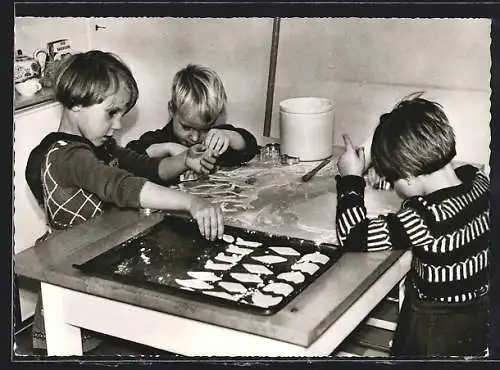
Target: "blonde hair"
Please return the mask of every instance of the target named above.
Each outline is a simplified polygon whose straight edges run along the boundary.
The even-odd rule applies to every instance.
[[[225,108],[227,97],[222,81],[215,71],[207,67],[195,64],[188,64],[186,67],[176,73],[173,79],[172,86],[172,94],[169,106],[172,115],[174,114],[185,106],[189,106],[200,117],[208,123],[215,121]]]

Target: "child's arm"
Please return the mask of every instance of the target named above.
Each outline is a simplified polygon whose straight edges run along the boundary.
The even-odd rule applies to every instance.
[[[141,207],[168,210],[188,211],[197,221],[203,236],[209,238],[222,236],[223,223],[221,210],[217,207],[211,205],[202,199],[191,194],[167,188],[150,182],[145,178],[134,176],[128,171],[108,165],[99,160],[87,145],[79,143],[68,143],[66,146],[51,154],[51,173],[62,186],[80,187],[93,193],[105,202],[112,203],[120,207],[128,207],[137,208]]]
[[[362,176],[364,169],[365,159],[363,150],[356,150],[348,136],[344,134],[344,139],[346,150],[339,160],[338,165],[340,175],[336,177],[337,183],[337,202],[336,227],[338,240],[341,246],[350,251],[377,251],[390,248],[396,245],[400,248],[409,244],[405,239],[405,233],[396,216],[392,214],[371,220],[367,218],[364,200],[365,181]],[[397,243],[392,242],[397,239]]]
[[[118,159],[119,167],[128,171],[137,176],[144,177],[157,183],[170,182],[177,180],[178,176],[183,173],[188,169],[192,169],[200,173],[208,174],[215,167],[215,159],[207,153],[204,155],[200,155],[193,153],[194,147],[187,149],[179,154],[173,156],[162,158],[151,158],[147,155],[138,153],[127,148],[123,148],[118,145],[114,139],[110,139],[105,143],[105,148],[110,154]]]
[[[255,137],[248,131],[242,128],[238,128],[228,124],[223,124],[215,127],[210,130],[205,140],[205,145],[209,148],[214,149],[219,151],[218,164],[225,166],[231,166],[240,164],[250,161],[257,153],[257,142]]]
[[[159,143],[163,143],[173,141],[171,129],[171,125],[169,123],[161,129],[152,131],[148,131],[142,135],[141,135],[139,139],[131,141],[126,145],[126,148],[136,151],[137,153],[146,154],[148,149],[151,145]]]

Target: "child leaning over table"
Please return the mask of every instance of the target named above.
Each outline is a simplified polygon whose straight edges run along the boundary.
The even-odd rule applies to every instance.
[[[227,166],[239,165],[252,159],[257,154],[257,143],[255,137],[247,130],[223,123],[219,123],[225,116],[227,98],[223,83],[217,73],[210,68],[194,64],[189,64],[175,74],[172,84],[171,99],[168,104],[168,109],[170,117],[169,122],[161,129],[144,133],[139,139],[128,143],[127,147],[139,153],[146,153],[151,157],[166,157],[173,162],[177,163],[182,162],[178,155],[193,146],[211,149],[216,152],[218,165]],[[186,164],[185,170],[197,171]]]
[[[111,137],[114,131],[121,127],[120,119],[135,105],[138,94],[137,84],[130,70],[115,55],[95,50],[73,55],[64,62],[55,83],[55,96],[63,107],[58,131],[47,135],[31,153],[28,161],[25,175],[31,190],[45,211],[50,229],[64,230],[88,220],[100,214],[110,205],[121,207],[188,211],[197,222],[202,235],[212,240],[223,235],[223,215],[220,209],[191,194],[173,190],[157,184],[170,181],[177,172],[160,159],[155,159],[118,146]],[[35,349],[46,348],[44,323],[41,302],[39,297],[33,327],[33,345]],[[215,160],[208,155],[194,158],[188,150],[184,155],[186,161],[200,169],[213,170]],[[86,331],[82,331],[83,351],[89,351],[101,342]]]
[[[400,210],[394,214],[381,215],[373,219],[367,218],[364,197],[365,181],[361,175],[365,167],[363,151],[354,149],[348,136],[344,136],[346,151],[338,162],[336,228],[339,242],[346,251],[377,251],[387,249],[412,249],[411,268],[406,278],[406,292],[391,350],[393,356],[481,356],[487,354],[488,306],[489,179],[474,167],[468,164],[454,169],[450,161],[456,155],[454,132],[439,104],[421,98],[420,94],[401,101],[390,113],[383,114],[374,134],[371,151],[372,163],[377,173],[392,182],[398,195],[404,199]]]

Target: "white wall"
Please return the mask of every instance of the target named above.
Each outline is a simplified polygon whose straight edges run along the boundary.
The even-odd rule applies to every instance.
[[[279,102],[284,99],[297,96],[322,96],[331,98],[336,102],[335,121],[335,143],[342,144],[341,133],[349,133],[355,143],[361,144],[376,125],[381,114],[389,111],[403,97],[414,91],[427,91],[426,97],[440,102],[455,129],[457,137],[457,159],[486,164],[489,160],[490,124],[490,89],[489,84],[491,60],[490,55],[490,21],[483,19],[373,19],[333,18],[311,19],[292,18],[282,19],[271,135],[279,136],[278,118]]]

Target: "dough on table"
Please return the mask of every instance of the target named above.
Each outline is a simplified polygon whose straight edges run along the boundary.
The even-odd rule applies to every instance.
[[[203,293],[209,295],[225,299],[235,301],[236,301],[242,296],[239,294],[230,294],[226,292],[214,291],[203,291]]]
[[[228,243],[233,243],[234,241],[234,237],[230,235],[225,234],[224,233],[222,238],[223,240],[224,241]]]
[[[253,252],[253,249],[239,247],[233,244],[229,244],[227,248],[226,247],[226,252],[235,254],[244,255],[242,256],[247,255]]]
[[[308,273],[309,275],[313,275],[319,268],[319,266],[311,262],[298,262],[294,264],[291,267],[292,270],[298,270],[302,272]]]
[[[270,249],[277,253],[281,255],[294,256],[298,256],[301,254],[294,249],[290,247],[269,247],[269,249]]]
[[[270,283],[263,288],[263,291],[270,292],[277,294],[284,295],[282,296],[287,296],[292,292],[294,288],[289,284],[280,282],[272,282],[274,283]]]
[[[234,264],[222,263],[215,263],[211,260],[206,261],[204,268],[211,270],[223,270],[221,271],[229,270],[233,265]]]
[[[260,283],[264,282],[263,281],[259,276],[259,275],[248,273],[230,273],[230,276],[235,279],[241,282]]]
[[[218,285],[230,292],[238,293],[242,293],[247,292],[247,288],[243,285],[239,283],[222,281],[218,283]]]
[[[195,279],[175,279],[175,282],[180,285],[184,287],[186,287],[194,289],[202,289],[204,290],[213,289],[213,286],[201,280]]]
[[[251,273],[258,274],[272,274],[272,271],[270,270],[266,267],[262,265],[254,264],[243,264],[243,267],[248,271]]]
[[[214,282],[222,279],[216,275],[212,272],[206,271],[188,271],[187,273],[190,277],[204,281],[210,282]]]
[[[263,256],[252,256],[251,258],[259,262],[266,264],[272,264],[279,263],[287,261],[287,259],[283,257],[270,255],[265,255]]]
[[[305,276],[299,271],[292,271],[288,272],[280,273],[276,278],[280,279],[298,284],[304,282],[305,278]]]
[[[258,290],[255,290],[253,294],[252,295],[252,302],[256,305],[265,308],[276,305],[282,301],[283,297],[279,296],[273,296],[264,294]]]
[[[317,251],[316,252],[304,255],[296,262],[312,262],[324,264],[328,262],[330,258],[327,256]]]

